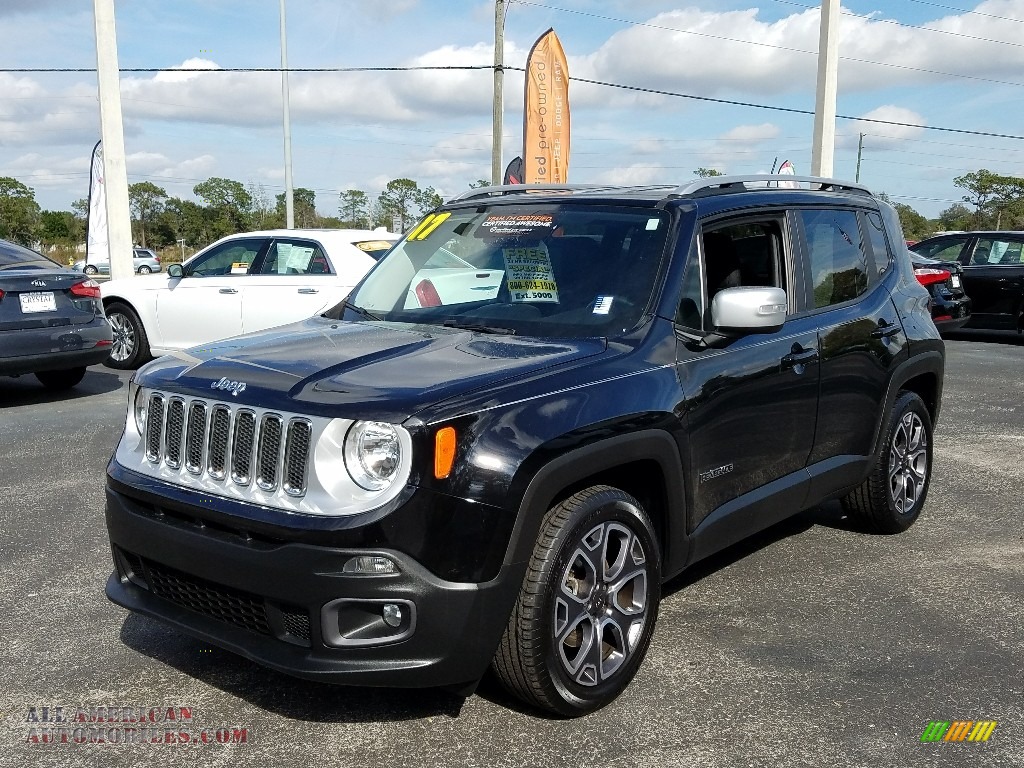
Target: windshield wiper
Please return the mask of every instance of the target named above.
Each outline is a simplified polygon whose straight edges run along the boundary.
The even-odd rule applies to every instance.
[[[453,319],[449,319],[442,322],[442,326],[444,327],[490,334],[507,335],[515,335],[515,329],[493,326],[481,323],[465,322],[459,322]]]
[[[355,305],[349,302],[346,298],[342,303],[342,308],[351,310],[365,319],[377,321],[381,321],[383,319],[365,308],[363,308]]]

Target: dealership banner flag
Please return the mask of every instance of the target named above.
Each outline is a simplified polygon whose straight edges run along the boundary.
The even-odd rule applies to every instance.
[[[779,168],[778,171],[778,175],[795,175],[795,168],[789,160],[785,160]],[[780,181],[777,184],[778,187],[782,187],[797,188],[798,186],[796,182]]]
[[[92,157],[88,203],[86,264],[93,264],[109,260],[109,241],[106,209],[103,152],[100,141],[94,147]]]
[[[513,159],[508,165],[505,170],[502,183],[506,185],[523,184],[523,159],[521,156]]]
[[[568,94],[569,75],[564,51],[553,29],[549,29],[534,44],[527,59],[525,80],[523,180],[526,184],[549,183],[566,183],[570,145],[570,116]]]

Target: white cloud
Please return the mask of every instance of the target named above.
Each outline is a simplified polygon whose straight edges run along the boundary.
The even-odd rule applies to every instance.
[[[870,136],[871,147],[881,149],[891,149],[903,146],[908,142],[921,137],[926,129],[910,126],[927,124],[927,120],[920,114],[912,110],[894,105],[884,105],[858,116],[865,121],[852,121],[847,124],[847,129],[841,135],[837,135],[836,146],[849,148],[857,146],[860,132]],[[886,123],[900,123],[904,125],[892,125]],[[870,122],[874,120],[885,122]]]

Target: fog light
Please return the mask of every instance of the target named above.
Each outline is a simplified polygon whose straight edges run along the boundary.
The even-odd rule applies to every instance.
[[[402,610],[398,604],[388,603],[383,606],[382,617],[385,623],[392,627],[397,628],[402,623]]]
[[[393,574],[398,572],[397,566],[390,558],[383,556],[357,556],[349,559],[343,566],[343,573],[356,574]]]

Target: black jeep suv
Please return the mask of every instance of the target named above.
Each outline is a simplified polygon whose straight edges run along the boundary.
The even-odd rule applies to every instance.
[[[490,665],[509,690],[531,704],[565,716],[587,713],[611,701],[636,674],[654,631],[662,583],[702,558],[800,511],[837,497],[862,524],[888,534],[911,526],[925,502],[943,381],[944,347],[930,317],[927,291],[916,281],[895,211],[861,187],[824,178],[709,178],[678,187],[497,187],[474,190],[428,214],[363,280],[345,302],[307,321],[161,358],[136,373],[124,433],[108,468],[106,516],[116,569],[105,588],[112,601],[275,669],[309,679],[360,685],[443,686],[467,696]]]

